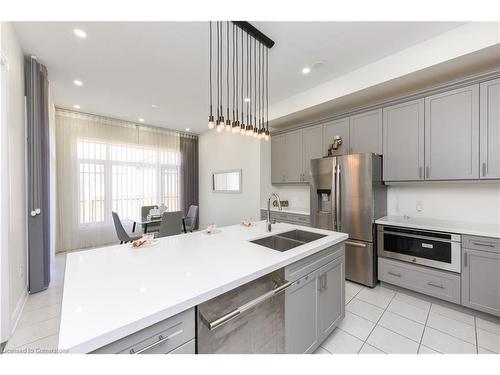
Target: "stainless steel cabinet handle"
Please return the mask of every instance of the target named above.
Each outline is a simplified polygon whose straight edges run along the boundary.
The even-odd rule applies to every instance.
[[[336,173],[335,184],[336,182],[335,190],[336,188],[335,195],[336,199],[335,202],[336,224],[336,230],[339,231],[341,230],[341,206],[340,208],[341,202],[340,194],[341,174],[341,167],[337,163],[336,168]]]
[[[366,248],[367,246],[366,244],[362,243],[355,242],[351,241],[345,241],[346,246],[347,245],[351,245],[352,246]]]
[[[396,277],[400,277],[402,276],[401,274],[390,271],[388,271],[388,274]]]
[[[130,354],[140,354],[154,347],[163,343],[182,333],[184,329],[180,329],[174,333],[164,338],[163,337],[161,334],[159,337],[159,341],[153,343],[138,351],[137,352],[132,349],[130,350]]]
[[[477,246],[481,246],[493,248],[496,246],[494,244],[490,244],[477,242],[473,242],[471,243]]]
[[[431,282],[427,282],[427,285],[438,288],[443,289],[444,289],[444,286],[443,285],[439,285]]]
[[[426,169],[426,178],[429,178],[430,177],[430,173],[429,166],[427,166]]]
[[[464,253],[464,267],[467,267],[468,263],[468,258],[467,253]]]
[[[419,179],[422,179],[422,168],[421,165],[418,169]]]
[[[483,162],[482,165],[482,173],[483,177],[486,176],[486,163]]]
[[[327,289],[327,273],[326,273],[324,274],[323,275],[323,289]]]
[[[228,313],[210,322],[204,319],[203,315],[200,315],[201,319],[207,326],[211,330],[212,330],[226,323],[239,315],[252,308],[282,292],[286,289],[292,285],[292,283],[285,280],[280,286],[252,300],[247,303],[240,306]]]

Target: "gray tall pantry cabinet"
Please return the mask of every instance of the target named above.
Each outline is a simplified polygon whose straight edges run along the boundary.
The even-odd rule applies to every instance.
[[[500,79],[496,79],[491,81],[481,83],[480,88],[480,178],[485,179],[500,178]]]

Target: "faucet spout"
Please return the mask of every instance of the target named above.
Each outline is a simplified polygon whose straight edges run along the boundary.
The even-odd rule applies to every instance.
[[[266,228],[267,232],[271,232],[271,218],[270,214],[271,208],[271,201],[273,198],[277,201],[279,210],[282,210],[280,196],[276,193],[271,193],[268,198],[267,203],[267,209],[266,224]]]

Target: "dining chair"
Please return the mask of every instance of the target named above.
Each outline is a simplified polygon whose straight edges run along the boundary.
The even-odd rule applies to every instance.
[[[191,232],[195,229],[197,220],[198,212],[198,206],[196,205],[191,205],[189,208],[188,212],[184,220],[185,224],[185,227],[186,231],[190,231]]]
[[[134,241],[142,237],[142,235],[140,234],[133,234],[135,233],[129,234],[124,228],[119,216],[116,212],[112,212],[112,216],[117,236],[120,243],[121,244],[129,242]]]
[[[169,236],[176,235],[181,233],[181,229],[183,215],[181,211],[176,211],[172,212],[164,212],[162,215],[162,219],[160,225],[159,232],[157,237],[164,237]]]
[[[141,218],[142,220],[146,220],[148,215],[151,209],[157,209],[159,205],[150,205],[146,206],[142,206],[141,209]],[[147,225],[148,232],[158,232],[159,228],[159,223],[151,223]],[[144,233],[146,229],[146,225],[142,225],[142,229]]]

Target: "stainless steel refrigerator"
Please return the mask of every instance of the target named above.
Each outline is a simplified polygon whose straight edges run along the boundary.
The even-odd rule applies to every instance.
[[[374,154],[368,153],[323,158],[311,160],[311,192],[310,197],[311,223],[313,227],[333,230],[350,234],[345,244],[346,260],[346,279],[373,287],[377,281],[376,266],[376,233],[374,221],[386,215],[387,207],[386,188],[382,180],[382,157]]]

